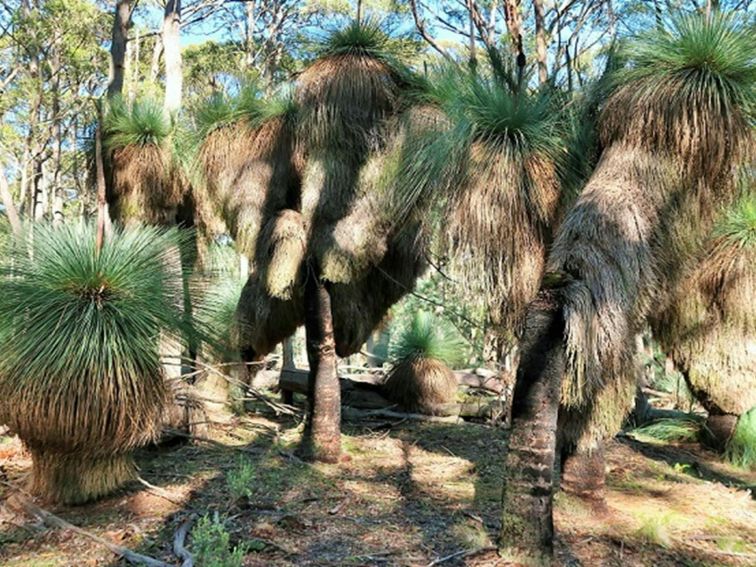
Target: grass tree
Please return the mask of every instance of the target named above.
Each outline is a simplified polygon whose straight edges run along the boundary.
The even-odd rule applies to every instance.
[[[628,44],[628,65],[616,74],[616,85],[604,105],[598,122],[603,153],[583,192],[560,225],[547,264],[547,271],[538,296],[528,309],[512,410],[513,425],[505,471],[501,547],[513,551],[550,556],[552,543],[552,499],[558,417],[563,445],[579,457],[565,464],[565,478],[603,479],[602,441],[615,434],[631,405],[635,390],[634,337],[649,314],[661,307],[700,250],[700,244],[718,215],[738,197],[732,169],[747,159],[753,144],[751,127],[756,69],[753,54],[756,46],[752,29],[732,17],[716,15],[709,19],[693,15],[673,21],[669,29],[656,29]],[[570,475],[571,466],[580,468],[580,474]]]
[[[172,125],[159,103],[149,99],[138,100],[129,106],[121,98],[114,98],[110,102],[108,111],[104,119],[104,143],[109,152],[110,175],[109,196],[110,214],[114,220],[123,223],[141,223],[151,225],[172,226],[176,224],[177,211],[186,196],[187,185],[174,158],[171,145]]]
[[[436,129],[412,148],[412,160],[400,173],[404,201],[411,204],[426,195],[445,201],[444,224],[441,230],[445,255],[449,254],[453,274],[470,295],[485,298],[497,362],[503,348],[518,336],[526,306],[536,293],[543,273],[546,252],[560,204],[562,166],[566,155],[563,140],[564,126],[557,101],[545,90],[533,92],[521,86],[500,62],[497,53],[491,51],[488,72],[452,66],[439,69],[428,82],[422,99],[443,116]]]
[[[739,427],[748,430],[747,412],[756,406],[756,306],[753,299],[756,294],[756,196],[749,186],[746,195],[726,213],[707,240],[703,253],[687,275],[681,277],[667,307],[651,318],[652,328],[664,349],[668,351],[685,378],[690,390],[709,413],[706,426],[715,447],[744,464],[746,452],[739,449],[729,450],[730,439],[737,445],[739,437],[734,434]]]
[[[383,388],[390,399],[409,411],[432,414],[443,413],[444,406],[455,401],[458,385],[457,378],[451,369],[464,362],[466,345],[457,331],[449,324],[424,311],[419,311],[408,324],[390,344],[389,353],[392,365]]]
[[[81,503],[110,493],[137,475],[131,452],[157,437],[167,399],[167,389],[158,349],[160,333],[179,341],[181,322],[175,317],[182,300],[182,275],[171,270],[165,256],[177,243],[178,234],[154,228],[115,228],[98,254],[95,250],[95,226],[76,223],[55,228],[37,225],[14,243],[0,273],[0,420],[18,435],[32,454],[31,491],[44,497],[64,503]]]
[[[205,111],[216,125],[205,138],[199,155],[207,167],[209,192],[217,196],[240,250],[251,258],[251,274],[239,301],[240,347],[247,361],[263,356],[304,323],[307,330],[313,389],[310,397],[312,405],[303,447],[314,458],[335,462],[340,456],[340,396],[335,357],[356,353],[392,304],[408,291],[423,268],[423,219],[418,214],[398,223],[392,219],[394,165],[401,160],[403,140],[428,122],[404,104],[406,91],[413,85],[409,72],[395,59],[391,41],[374,23],[352,24],[328,37],[318,57],[298,78],[292,105],[264,103],[259,95],[229,105],[220,100]],[[242,136],[250,143],[235,145]]]

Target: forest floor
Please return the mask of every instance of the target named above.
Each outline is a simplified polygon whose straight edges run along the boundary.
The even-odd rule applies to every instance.
[[[230,532],[232,544],[245,542],[248,549],[244,566],[468,565],[509,565],[491,550],[498,527],[501,473],[506,431],[480,424],[355,422],[344,423],[343,446],[348,459],[338,465],[305,464],[292,455],[302,431],[295,419],[261,412],[231,419],[228,423],[213,426],[203,440],[144,450],[137,454],[141,477],[161,489],[151,489],[136,483],[122,493],[89,506],[46,508],[69,522],[120,545],[175,565],[180,563],[171,550],[175,532],[190,517],[217,515]],[[607,510],[602,514],[580,500],[560,493],[556,497],[557,564],[595,566],[756,565],[756,473],[731,468],[696,445],[657,444],[621,435],[608,448]],[[99,544],[73,532],[49,529],[12,506],[11,487],[21,485],[32,464],[16,438],[0,435],[0,565],[7,567],[119,566],[125,563]],[[192,550],[192,535],[186,546]]]

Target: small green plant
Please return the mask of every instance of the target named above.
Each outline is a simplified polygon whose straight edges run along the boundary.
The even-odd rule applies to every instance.
[[[661,441],[670,442],[694,442],[699,439],[704,426],[702,417],[692,414],[687,414],[679,417],[663,418],[633,430],[633,433]]]
[[[241,457],[235,468],[228,472],[226,476],[226,484],[229,493],[234,500],[251,497],[252,493],[252,482],[255,476],[255,472],[252,464],[248,459]]]
[[[725,455],[728,461],[737,466],[745,468],[751,468],[756,467],[756,408],[752,408],[751,410],[741,416],[738,421],[736,428],[731,438],[728,442]]]
[[[240,545],[231,549],[230,542],[230,535],[216,513],[212,519],[209,515],[203,516],[194,527],[191,532],[191,548],[195,558],[195,564],[202,567],[241,567],[246,553],[246,545]]]
[[[452,368],[463,363],[465,359],[466,345],[459,333],[447,322],[440,319],[425,311],[418,311],[408,325],[398,334],[389,347],[389,358],[394,361],[408,360],[414,358],[434,359],[447,365]]]

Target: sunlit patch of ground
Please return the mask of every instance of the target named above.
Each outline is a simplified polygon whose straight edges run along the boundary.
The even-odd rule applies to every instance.
[[[177,565],[171,546],[175,530],[190,515],[218,514],[229,529],[233,543],[255,542],[244,562],[247,566],[341,565],[425,565],[444,558],[442,565],[505,565],[494,552],[472,553],[493,545],[498,525],[501,469],[506,436],[504,430],[471,424],[404,423],[391,427],[384,423],[346,424],[343,447],[350,459],[338,465],[308,465],[291,456],[302,430],[294,421],[257,416],[234,420],[205,434],[217,443],[201,442],[141,451],[138,458],[143,478],[161,490],[150,490],[136,483],[125,492],[90,506],[51,509],[69,521],[121,545]],[[621,437],[608,448],[607,512],[602,514],[579,499],[558,493],[555,514],[559,565],[756,565],[756,504],[746,488],[756,482],[756,475],[719,464],[714,455],[693,447],[653,446]],[[79,535],[48,529],[18,511],[9,501],[0,511],[0,566],[122,566],[111,553]],[[0,436],[0,478],[16,485],[22,484],[31,464],[17,440]],[[11,489],[0,484],[0,497],[6,499]]]

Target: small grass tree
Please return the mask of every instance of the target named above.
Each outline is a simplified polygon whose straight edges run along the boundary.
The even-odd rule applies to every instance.
[[[81,503],[109,494],[137,475],[131,451],[157,438],[167,399],[166,385],[158,351],[158,338],[162,332],[179,341],[181,323],[176,317],[182,302],[182,274],[171,271],[165,257],[169,249],[179,243],[177,233],[153,228],[115,228],[99,252],[95,252],[95,226],[75,223],[54,228],[37,224],[14,243],[0,273],[0,422],[8,424],[30,450],[33,461],[31,491],[38,495],[63,503]]]
[[[424,311],[418,311],[408,326],[401,330],[389,346],[389,355],[392,365],[384,386],[387,396],[408,411],[432,414],[443,414],[444,405],[454,402],[459,382],[451,369],[464,362],[466,346],[461,336],[450,324]]]

